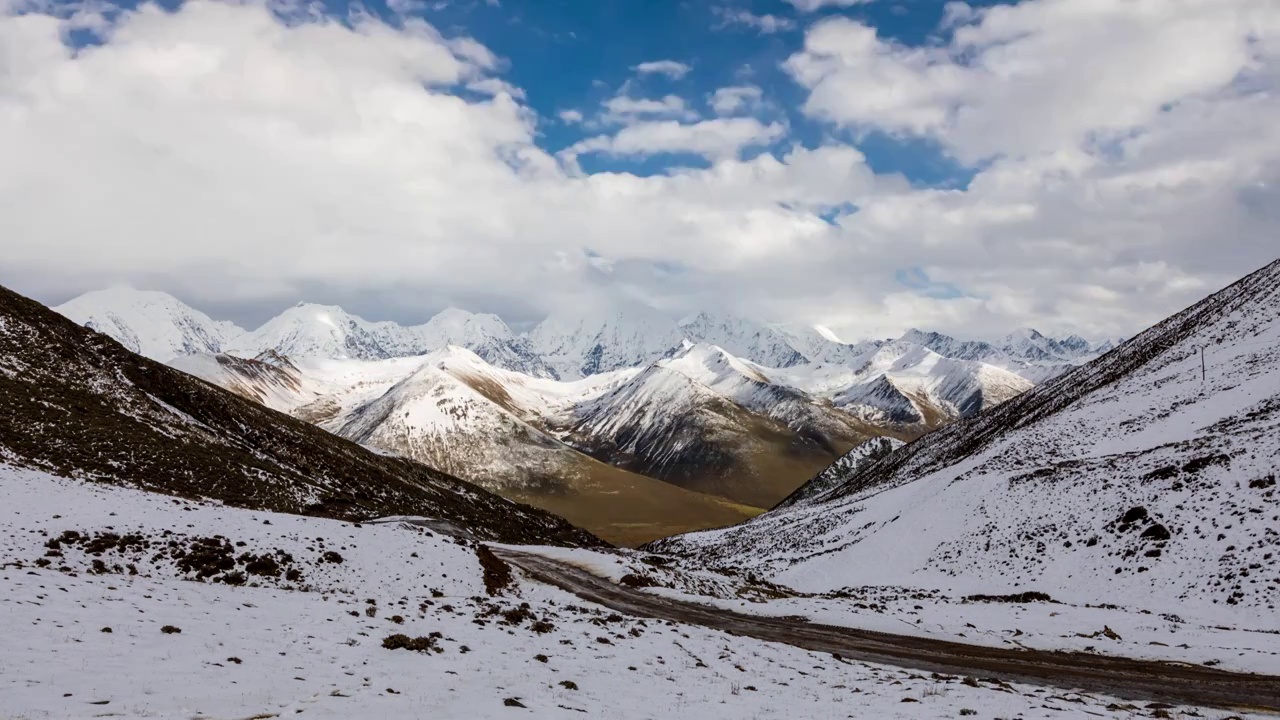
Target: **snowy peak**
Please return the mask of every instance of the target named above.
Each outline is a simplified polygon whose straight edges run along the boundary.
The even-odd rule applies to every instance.
[[[243,333],[242,329],[229,322],[215,320],[166,293],[155,291],[144,291],[122,286],[87,293],[52,309],[69,319],[112,338],[130,350],[149,358],[163,362],[182,354],[219,352],[227,342]]]
[[[784,336],[788,344],[812,364],[847,365],[883,343],[879,340],[865,340],[857,342],[845,342],[829,329],[820,325],[779,325],[772,328]]]
[[[528,340],[532,350],[543,357],[563,378],[573,379],[624,368],[648,364],[680,346],[684,335],[670,318],[650,308],[633,305],[622,308],[603,308],[581,313],[560,313],[549,316],[529,333]]]
[[[518,336],[497,315],[472,313],[454,308],[449,308],[434,316],[428,323],[409,329],[418,337],[423,348],[436,349],[451,346],[466,348],[493,366],[541,378],[559,378],[558,372],[533,350],[526,338]]]
[[[947,357],[965,360],[985,360],[1002,358],[1002,352],[988,343],[980,341],[962,341],[947,335],[935,332],[927,332],[913,328],[902,335],[900,341],[916,344],[927,348],[939,354]]]
[[[378,360],[419,355],[453,345],[469,349],[493,365],[539,377],[556,377],[555,372],[532,351],[525,340],[516,336],[499,317],[488,314],[475,314],[452,308],[443,311],[423,325],[406,327],[390,321],[370,322],[334,306],[300,303],[230,344],[228,350],[240,355],[250,356],[269,351],[296,358],[314,358]]]
[[[300,303],[273,318],[259,328],[238,338],[227,348],[230,352],[252,356],[269,349],[286,356],[300,358],[311,357],[348,358],[368,360],[385,359],[394,355],[383,346],[387,341],[400,339],[389,323],[376,325],[348,313],[339,307],[305,303]]]
[[[699,313],[680,321],[680,328],[690,339],[718,346],[735,355],[769,367],[783,368],[807,363],[807,359],[788,343],[787,339],[781,332],[759,323],[733,316],[714,316],[707,313]]]

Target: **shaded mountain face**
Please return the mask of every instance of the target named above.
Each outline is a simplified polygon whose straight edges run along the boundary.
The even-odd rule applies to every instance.
[[[1107,601],[1171,609],[1190,603],[1273,611],[1280,596],[1280,576],[1266,570],[1280,551],[1280,494],[1280,265],[1278,261],[1135,337],[1105,355],[996,408],[927,435],[875,461],[825,476],[809,503],[793,503],[740,526],[662,541],[661,548],[720,564],[742,565],[801,589],[817,591],[866,584],[946,586],[962,591],[991,592],[1033,589],[1097,603],[1104,588]]]
[[[478,537],[504,541],[583,545],[598,544],[593,536],[546,512],[512,503],[448,475],[407,460],[381,455],[129,351],[107,336],[85,328],[32,301],[0,287],[0,417],[0,456],[5,462],[86,479],[188,497],[207,497],[242,507],[356,520],[389,515],[426,515],[467,528]],[[250,366],[253,373],[270,373],[278,359],[268,357]]]
[[[242,329],[229,322],[216,321],[165,293],[152,291],[139,291],[123,286],[84,294],[53,309],[76,323],[114,338],[129,350],[161,362],[184,354],[218,352],[232,339],[243,333]]]

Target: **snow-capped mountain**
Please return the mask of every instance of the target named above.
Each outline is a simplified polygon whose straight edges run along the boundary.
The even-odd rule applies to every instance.
[[[783,335],[789,345],[806,358],[809,363],[820,365],[847,365],[883,344],[883,340],[864,340],[857,342],[845,342],[827,327],[816,325],[793,325],[774,325],[775,330]]]
[[[866,438],[882,431],[836,409],[828,402],[769,379],[762,368],[709,344],[689,345],[674,356],[657,361],[624,383],[576,405],[565,437],[595,457],[664,480],[759,507],[771,506],[839,454]]]
[[[876,427],[897,429],[914,436],[962,417],[967,417],[1005,401],[1032,387],[1029,381],[1013,373],[982,362],[946,358],[923,346],[904,341],[893,341],[877,346],[845,366],[821,365],[766,370],[772,380],[832,401],[837,407]]]
[[[426,324],[404,328],[406,333],[416,338],[416,348],[419,353],[455,346],[469,350],[493,366],[523,373],[532,377],[557,378],[557,373],[531,348],[527,339],[517,335],[496,315],[470,312],[455,308],[448,308],[435,315]]]
[[[621,309],[601,307],[578,313],[559,313],[551,315],[530,331],[528,338],[531,348],[565,379],[575,379],[599,373],[645,365],[679,347],[685,335],[670,317],[644,306],[632,305]]]
[[[518,336],[497,316],[489,314],[475,314],[453,308],[440,312],[423,325],[405,327],[391,321],[371,322],[346,312],[340,307],[300,303],[268,321],[262,326],[229,342],[226,351],[250,357],[269,350],[293,358],[315,357],[320,358],[374,360],[420,355],[453,345],[470,349],[495,365],[537,377],[555,377],[555,372],[530,349],[526,340]]]
[[[130,351],[119,344],[5,288],[0,288],[0,404],[7,420],[0,424],[0,464],[39,469],[66,477],[164,493],[169,496],[218,500],[235,507],[355,520],[388,515],[426,515],[467,527],[474,536],[510,542],[599,543],[595,538],[548,513],[517,505],[429,467],[375,453]],[[276,359],[264,357],[256,371]]]
[[[902,335],[898,340],[924,347],[942,356],[962,360],[986,361],[991,360],[999,361],[1006,359],[1007,355],[993,345],[983,341],[964,341],[936,332],[928,332],[913,328]]]
[[[781,368],[807,363],[807,358],[790,345],[786,336],[774,328],[734,316],[714,316],[704,312],[683,319],[679,324],[686,337],[691,340],[719,347],[738,357],[769,367]]]
[[[980,361],[1018,374],[1035,384],[1041,384],[1111,349],[1115,345],[1110,341],[1094,344],[1077,335],[1072,335],[1062,340],[1056,340],[1029,328],[1012,333],[1001,341],[1000,346],[988,342],[959,340],[944,334],[913,329],[904,334],[900,340],[920,345],[949,358]]]
[[[252,357],[268,349],[290,357],[316,357],[349,358],[369,360],[383,359],[400,354],[414,354],[412,345],[404,335],[393,323],[371,323],[348,313],[340,307],[300,303],[268,321],[260,327],[231,341],[225,351]]]
[[[1092,345],[1075,334],[1062,341],[1048,337],[1031,328],[1022,328],[1008,335],[1002,340],[1002,351],[1011,357],[1032,362],[1061,362],[1075,360],[1092,354]]]
[[[132,351],[154,360],[164,362],[175,356],[193,353],[219,352],[228,341],[244,332],[231,322],[215,320],[166,293],[155,291],[145,291],[119,286],[82,295],[52,309],[75,322],[111,337]]]
[[[1140,602],[1147,608],[1174,612],[1187,606],[1241,608],[1253,618],[1260,609],[1275,610],[1280,578],[1267,571],[1280,547],[1277,483],[1280,459],[1280,262],[1276,262],[1133,338],[1106,355],[983,414],[936,431],[844,476],[811,502],[770,512],[741,526],[674,539],[661,547],[720,564],[740,564],[800,589],[818,591],[857,585],[909,585],[988,593],[1039,590],[1070,601]]]

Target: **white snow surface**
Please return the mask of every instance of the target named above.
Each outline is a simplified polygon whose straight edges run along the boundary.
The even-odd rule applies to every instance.
[[[144,291],[119,286],[84,294],[52,309],[73,321],[111,337],[132,351],[162,363],[176,356],[193,353],[215,353],[221,351],[226,343],[245,331],[232,323],[214,320],[166,293],[154,291]]]
[[[1111,698],[1020,685],[968,687],[955,678],[934,679],[912,671],[840,660],[821,654],[682,625],[671,625],[617,615],[523,578],[510,597],[488,598],[471,543],[400,522],[354,524],[243,510],[69,480],[0,465],[0,491],[8,502],[0,513],[0,631],[5,639],[0,659],[0,713],[14,718],[246,718],[250,717],[407,718],[613,717],[626,719],[791,717],[952,718],[968,707],[983,717],[1062,718],[1083,710],[1104,718],[1132,717],[1128,710],[1108,711]],[[65,543],[48,568],[35,566],[49,541],[65,531],[139,533],[163,545],[168,540],[221,535],[247,553],[288,552],[305,574],[300,583],[259,577],[245,587],[193,581],[160,552],[105,553],[98,559]],[[413,637],[438,633],[439,653],[383,649],[382,639],[397,632]],[[520,603],[552,629],[535,634],[528,619],[509,623],[486,609],[515,610]],[[340,552],[342,564],[322,561],[325,551]],[[611,556],[592,553],[590,563],[607,566]],[[105,572],[94,572],[94,560],[103,559]],[[526,707],[507,707],[508,697]],[[166,624],[182,632],[161,633]],[[137,576],[122,567],[133,562]]]

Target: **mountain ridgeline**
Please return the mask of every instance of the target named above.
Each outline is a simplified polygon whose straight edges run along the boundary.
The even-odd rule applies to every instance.
[[[82,479],[123,485],[190,498],[210,498],[241,507],[357,521],[392,515],[425,516],[485,540],[595,546],[601,541],[550,513],[514,503],[414,461],[379,454],[133,352],[109,336],[70,321],[38,303],[0,287],[0,417],[0,461]],[[274,368],[263,361],[246,361],[234,370]]]
[[[553,315],[526,334],[516,334],[498,317],[448,309],[421,325],[369,322],[334,306],[299,303],[251,332],[212,320],[165,294],[117,288],[86,295],[56,309],[75,321],[120,339],[126,346],[247,398],[384,453],[410,458],[513,499],[555,512],[613,542],[632,544],[691,530],[736,523],[774,505],[853,447],[878,436],[905,441],[999,404],[1088,359],[1095,347],[1077,339],[1055,341],[1032,331],[1016,333],[998,347],[912,331],[900,339],[845,343],[824,328],[775,326],[702,312],[677,322],[647,307],[595,308],[576,315]]]

